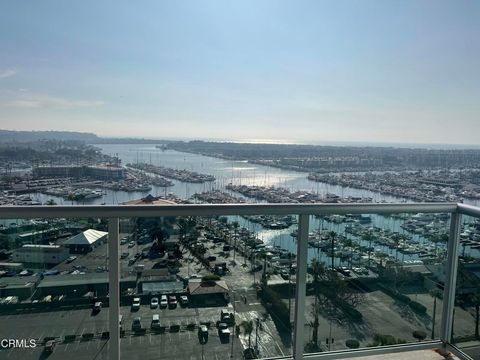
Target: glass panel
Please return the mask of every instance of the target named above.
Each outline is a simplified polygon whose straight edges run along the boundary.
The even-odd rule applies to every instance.
[[[465,352],[473,358],[480,358],[480,347],[478,344],[479,337],[480,301],[480,281],[479,277],[480,271],[480,220],[463,215],[462,220],[460,239],[459,257],[453,328],[453,336],[452,341]]]
[[[83,358],[96,359],[107,359],[108,321],[108,265],[107,222],[102,219],[67,219],[0,220],[0,339],[14,339],[11,343],[2,342],[1,358],[24,359],[37,359],[45,357],[52,351],[51,358],[68,358],[72,352],[81,353]]]
[[[442,277],[446,256],[446,242],[450,219],[449,214],[396,214],[389,216],[371,214],[357,215],[340,215],[318,216],[311,218],[309,240],[309,263],[307,279],[306,325],[305,349],[306,353],[398,344],[439,338],[443,288]]]
[[[261,357],[273,357],[291,354],[293,310],[294,284],[296,244],[293,237],[298,218],[291,216],[274,217],[270,216],[228,216],[222,217],[194,217],[121,219],[121,229],[122,329],[121,351],[123,355],[133,356],[141,346],[142,358],[155,359],[171,356],[190,358],[241,358],[249,353]]]

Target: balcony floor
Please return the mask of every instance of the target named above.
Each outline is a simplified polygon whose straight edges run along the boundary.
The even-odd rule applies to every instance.
[[[406,360],[442,360],[446,359],[453,360],[458,360],[459,358],[452,354],[447,357],[442,356],[433,350],[419,350],[417,351],[412,351],[400,353],[390,353],[381,355],[365,356],[352,358],[352,360]]]

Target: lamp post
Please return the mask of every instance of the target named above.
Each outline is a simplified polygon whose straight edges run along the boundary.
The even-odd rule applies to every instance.
[[[231,341],[231,354],[230,358],[233,358],[233,350],[235,334],[235,326],[233,326],[232,336]],[[234,325],[235,323],[236,306],[235,304],[235,292],[233,292],[233,308],[234,314],[233,312]]]
[[[260,322],[259,318],[256,318],[256,326],[255,343],[255,355],[258,355],[258,330],[260,323]]]
[[[288,299],[289,303],[288,307],[289,311],[289,316],[291,316],[291,279],[292,261],[292,254],[293,253],[289,252],[289,264],[288,283],[288,294],[289,298]]]

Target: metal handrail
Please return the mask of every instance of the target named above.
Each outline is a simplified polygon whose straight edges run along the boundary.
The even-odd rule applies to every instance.
[[[473,217],[480,218],[480,208],[475,206],[459,203],[458,205],[458,209],[457,211],[462,214]]]
[[[255,204],[189,204],[167,205],[105,205],[29,206],[0,206],[0,219],[41,218],[62,218],[67,217],[71,218],[92,217],[104,218],[119,217],[147,217],[170,216],[205,216],[228,215],[288,215],[292,214],[297,215],[303,214],[307,215],[322,214],[381,214],[404,213],[453,213],[457,211],[459,205],[455,203],[384,203],[326,204],[322,203],[316,204],[269,204],[257,203]],[[480,218],[480,208],[478,212]]]

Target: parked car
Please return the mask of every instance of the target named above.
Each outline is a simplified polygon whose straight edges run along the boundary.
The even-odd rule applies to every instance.
[[[71,256],[67,258],[66,261],[68,263],[70,263],[77,259],[77,256]]]
[[[177,306],[177,299],[175,295],[170,295],[168,298],[168,304],[170,308],[176,308]]]
[[[160,301],[160,307],[166,307],[168,306],[168,302],[167,297],[166,295],[162,295]]]
[[[338,267],[336,270],[340,273],[344,275],[345,276],[350,277],[351,275],[351,271],[346,267]]]
[[[152,317],[151,325],[151,329],[153,329],[158,330],[160,327],[160,319],[159,314],[154,314]]]
[[[128,266],[129,266],[133,265],[136,261],[136,259],[134,258],[130,259],[128,262]]]
[[[101,311],[102,303],[103,302],[98,301],[94,303],[92,310],[95,313],[97,313]]]
[[[127,243],[128,241],[128,237],[122,237],[122,238],[120,242],[121,245],[123,245]]]
[[[44,352],[47,353],[52,353],[54,350],[56,345],[56,341],[54,340],[49,340],[45,343]]]
[[[155,309],[158,308],[159,304],[159,299],[157,297],[153,297],[151,300],[150,307],[151,309]]]
[[[234,315],[228,310],[223,310],[222,308],[220,316],[220,322],[232,325],[235,321]]]
[[[218,333],[221,338],[229,338],[230,336],[230,331],[227,324],[223,322],[220,322],[218,326]]]
[[[131,248],[135,246],[135,242],[134,241],[130,241],[128,244],[128,248]]]
[[[140,317],[137,317],[133,320],[131,329],[135,332],[140,331],[142,330],[141,319]]]
[[[183,307],[184,306],[188,305],[188,297],[185,295],[181,295],[180,298],[180,303]]]
[[[125,259],[129,257],[129,253],[127,252],[123,252],[121,255],[121,259]]]
[[[135,311],[140,309],[140,305],[141,301],[139,297],[135,297],[133,300],[132,305],[132,310],[136,310]]]

